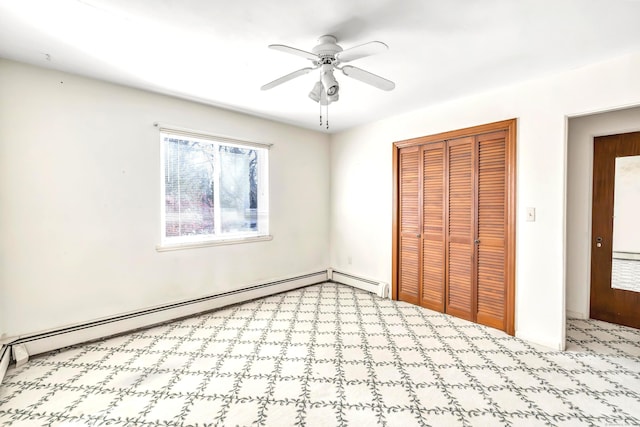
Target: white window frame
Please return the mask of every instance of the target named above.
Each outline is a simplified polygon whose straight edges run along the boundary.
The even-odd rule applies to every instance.
[[[155,247],[159,251],[163,251],[194,248],[272,240],[272,236],[269,233],[269,152],[270,144],[240,140],[175,126],[155,124],[159,128],[160,158],[160,214],[160,244]],[[221,219],[220,203],[214,203],[214,234],[202,235],[166,237],[166,189],[165,185],[166,145],[164,140],[166,136],[211,144],[217,147],[221,145],[246,149],[257,149],[258,157],[258,193],[257,230],[232,233],[221,233]],[[214,183],[214,198],[220,197],[219,185],[220,157],[216,155],[216,164],[213,169],[216,176]]]

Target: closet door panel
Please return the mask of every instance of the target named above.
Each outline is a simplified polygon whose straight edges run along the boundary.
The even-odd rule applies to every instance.
[[[399,157],[399,171],[400,221],[399,256],[398,299],[419,305],[420,297],[420,260],[421,256],[420,219],[422,209],[420,205],[421,195],[420,181],[421,177],[420,164],[420,147],[411,147],[400,150]]]
[[[506,260],[505,251],[506,223],[506,132],[496,132],[478,136],[478,198],[477,247],[477,322],[504,330],[506,326],[506,288],[505,284]]]
[[[445,142],[437,142],[423,147],[422,156],[423,182],[423,214],[422,237],[423,244],[422,259],[422,286],[421,305],[432,310],[443,312],[445,308],[445,215]]]
[[[446,256],[447,279],[446,290],[446,312],[468,320],[473,320],[472,302],[474,295],[472,260],[474,248],[474,181],[473,136],[454,140],[448,142],[447,205],[446,219],[447,239],[448,244]]]

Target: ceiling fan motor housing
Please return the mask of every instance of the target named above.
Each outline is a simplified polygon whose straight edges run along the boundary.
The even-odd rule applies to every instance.
[[[335,55],[344,50],[337,43],[337,38],[331,35],[324,35],[319,38],[318,41],[319,44],[312,49],[312,52],[320,57],[319,64],[333,64],[336,60]]]

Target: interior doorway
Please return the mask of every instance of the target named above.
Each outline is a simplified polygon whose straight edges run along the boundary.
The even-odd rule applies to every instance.
[[[565,299],[566,317],[576,319],[588,319],[590,315],[590,297],[592,238],[592,207],[594,138],[602,136],[640,131],[640,106],[568,118],[567,147],[566,213],[565,220],[566,239],[565,250],[566,259],[565,268]],[[565,327],[571,327],[568,322]]]

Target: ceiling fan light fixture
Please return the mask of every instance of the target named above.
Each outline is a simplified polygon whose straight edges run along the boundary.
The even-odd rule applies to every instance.
[[[329,96],[333,96],[337,95],[339,90],[339,86],[337,84],[330,86],[327,90],[327,95]]]
[[[327,96],[332,96],[336,95],[339,91],[339,87],[338,83],[333,74],[332,67],[329,65],[324,65],[321,74],[321,81],[324,88],[326,92]]]
[[[322,84],[319,80],[318,82],[316,82],[312,90],[310,91],[309,96],[312,100],[316,102],[320,102],[321,97],[323,88]]]

